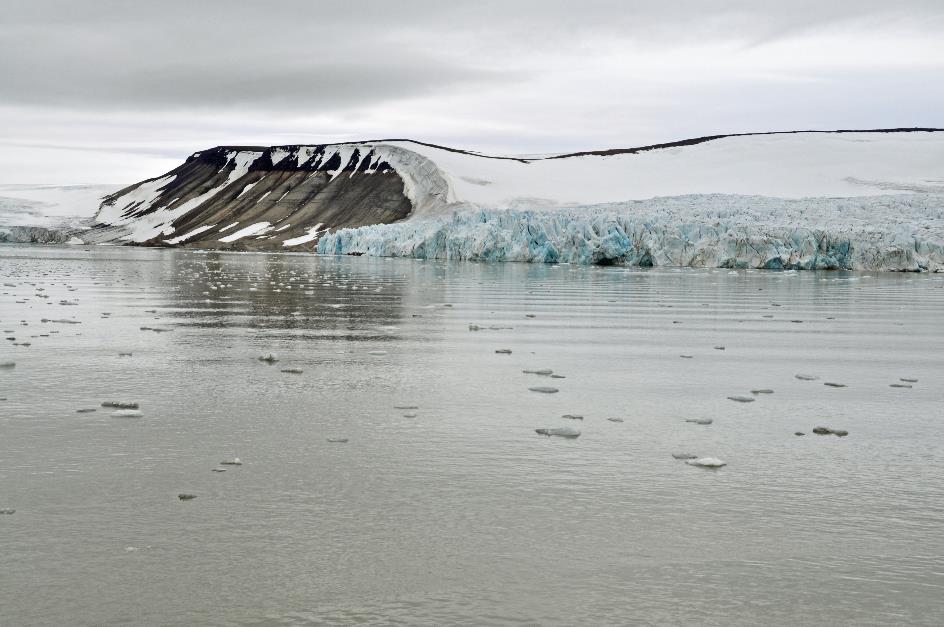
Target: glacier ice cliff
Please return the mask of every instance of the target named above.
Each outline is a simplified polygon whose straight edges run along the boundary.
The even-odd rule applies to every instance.
[[[908,194],[865,197],[788,199],[767,197],[712,194],[683,196],[549,210],[495,209],[460,206],[437,217],[415,217],[402,222],[343,229],[323,234],[316,247],[320,254],[358,254],[426,259],[592,264],[611,265],[786,269],[830,269],[944,272],[944,194]]]

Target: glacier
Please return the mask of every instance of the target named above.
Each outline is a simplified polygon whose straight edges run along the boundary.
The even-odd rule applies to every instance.
[[[607,204],[549,209],[528,209],[519,205],[500,209],[462,204],[437,216],[418,216],[400,222],[343,229],[321,235],[316,252],[327,255],[363,255],[425,259],[651,266],[783,269],[827,269],[944,272],[944,195],[921,193],[842,198],[815,197],[794,199],[723,194],[696,194]]]

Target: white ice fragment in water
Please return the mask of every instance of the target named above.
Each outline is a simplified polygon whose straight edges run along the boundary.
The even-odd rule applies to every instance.
[[[121,409],[116,411],[111,414],[112,417],[121,418],[138,418],[143,417],[143,413],[139,410],[133,409]]]
[[[535,432],[541,435],[550,436],[556,436],[568,438],[575,438],[580,436],[581,434],[580,430],[569,426],[564,427],[550,428],[543,428],[535,429]]]

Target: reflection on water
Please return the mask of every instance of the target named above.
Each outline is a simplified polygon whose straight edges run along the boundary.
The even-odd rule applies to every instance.
[[[942,404],[944,276],[633,269],[212,253],[171,250],[3,247],[0,252],[0,328],[0,360],[17,362],[0,373],[0,505],[17,513],[0,516],[0,605],[3,624],[167,625],[442,624],[940,624],[944,609]],[[710,472],[672,458],[677,451],[722,458],[729,466]],[[101,402],[138,401],[144,418],[114,418]],[[533,429],[571,425],[583,430],[578,439],[544,438]],[[726,399],[763,387],[775,391],[746,404]],[[811,434],[819,425],[849,430],[847,438]],[[557,387],[556,395],[527,391],[537,384]],[[546,367],[564,379],[522,373]],[[256,358],[271,351],[280,361],[268,365]],[[237,455],[243,466],[219,466]],[[685,422],[710,417],[711,426]]]

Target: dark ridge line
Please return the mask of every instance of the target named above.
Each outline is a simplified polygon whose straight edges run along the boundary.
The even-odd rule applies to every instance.
[[[924,127],[899,127],[895,128],[875,129],[800,130],[735,133],[712,135],[638,147],[608,149],[592,151],[582,151],[544,157],[530,158],[488,155],[472,151],[454,148],[406,138],[394,138],[315,144],[297,144],[266,146],[220,146],[197,152],[201,154],[221,150],[243,150],[264,151],[277,148],[286,149],[293,149],[305,146],[310,147],[324,147],[357,144],[374,144],[390,142],[399,142],[410,143],[465,155],[489,159],[516,161],[523,163],[580,156],[608,156],[620,154],[635,154],[660,149],[695,145],[713,140],[736,137],[800,134],[894,133],[929,132],[944,132],[944,128]]]

